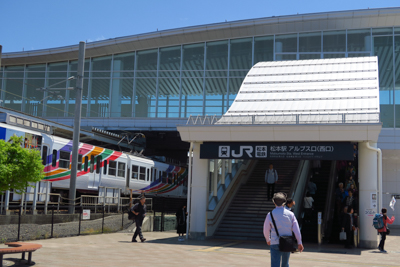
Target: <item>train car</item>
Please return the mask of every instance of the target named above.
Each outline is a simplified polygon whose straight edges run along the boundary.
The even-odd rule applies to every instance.
[[[104,194],[110,195],[110,192],[120,191],[126,195],[131,188],[135,194],[146,193],[146,195],[162,195],[170,197],[186,197],[187,187],[187,169],[182,167],[171,165],[128,153],[116,151],[83,143],[80,142],[78,154],[78,168],[76,189],[89,194],[104,196]],[[45,181],[51,182],[51,187],[53,192],[64,192],[68,190],[70,185],[72,140],[70,140],[47,134],[34,131],[11,125],[0,123],[0,139],[8,140],[13,134],[24,137],[24,147],[31,149],[37,149],[41,151],[42,158],[44,166],[45,177],[39,186],[39,192],[43,191]],[[13,200],[17,200],[18,196],[15,196]],[[28,192],[33,191],[29,187]],[[113,190],[106,192],[103,190]]]

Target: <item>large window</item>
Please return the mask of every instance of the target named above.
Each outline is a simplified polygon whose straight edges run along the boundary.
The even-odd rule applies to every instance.
[[[89,104],[90,102],[90,117],[109,117],[110,93],[110,88],[111,64],[112,56],[108,56],[106,57],[92,58],[92,67],[90,89],[89,93],[90,97]]]
[[[188,117],[191,115],[203,115],[203,95],[204,77],[204,56],[205,54],[204,43],[200,44],[188,45],[183,46],[182,73],[182,86],[181,109],[181,117]]]
[[[132,117],[133,107],[133,89],[134,73],[135,57],[135,53],[130,53],[126,54],[115,55],[113,61],[113,74],[111,96],[111,108],[110,117]]]
[[[399,46],[400,28],[387,27],[383,28],[350,29],[292,33],[263,36],[249,36],[244,38],[230,39],[217,38],[213,41],[165,47],[154,48],[147,50],[130,51],[120,54],[109,54],[99,57],[89,57],[85,60],[82,99],[82,117],[109,117],[118,119],[122,117],[162,118],[186,118],[192,115],[223,115],[233,102],[249,69],[258,62],[288,60],[307,60],[325,58],[363,57],[373,55],[378,56],[379,67],[381,118],[384,127],[400,127],[400,107],[396,109],[400,99],[400,84],[399,80],[400,66]],[[3,67],[0,73],[0,86],[2,90],[0,106],[42,117],[74,117],[76,94],[75,90],[64,90],[54,93],[45,92],[36,89],[46,87],[67,88],[76,86],[76,79],[66,80],[72,76],[77,77],[77,60]],[[140,170],[138,169],[136,178],[140,180]],[[119,173],[115,166],[115,177]],[[83,165],[84,170],[90,167]],[[85,164],[91,164],[89,159]]]
[[[156,102],[157,72],[158,50],[148,50],[146,51],[139,51],[137,54],[137,65],[135,91],[135,117],[156,117]]]

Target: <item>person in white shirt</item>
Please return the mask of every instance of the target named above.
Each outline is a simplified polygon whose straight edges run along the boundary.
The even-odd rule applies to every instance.
[[[309,223],[311,221],[312,213],[313,204],[314,200],[311,196],[310,192],[307,192],[306,197],[304,199],[304,208],[305,216],[304,218],[306,223]]]
[[[275,185],[278,179],[278,175],[276,170],[273,168],[273,164],[270,164],[269,167],[270,168],[266,170],[265,177],[265,183],[267,183],[267,196],[268,200],[271,200],[273,195],[274,195]]]

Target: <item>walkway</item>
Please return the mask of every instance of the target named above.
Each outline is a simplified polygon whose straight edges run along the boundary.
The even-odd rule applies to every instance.
[[[46,266],[58,267],[73,266],[176,266],[269,266],[270,259],[266,244],[262,242],[238,242],[226,240],[191,241],[177,242],[177,235],[173,232],[153,232],[144,234],[148,241],[144,243],[130,243],[132,234],[120,233],[84,236],[32,241],[43,245],[43,248],[32,254],[37,267]],[[388,254],[377,253],[377,250],[364,250],[358,249],[346,250],[339,246],[323,246],[320,252],[317,245],[305,245],[306,251],[302,253],[291,254],[290,262],[291,266],[322,266],[326,267],[335,266],[400,266],[400,229],[392,229],[393,235],[388,236],[386,247]],[[6,255],[5,260],[5,266],[24,266],[22,265],[13,265],[12,258],[16,259],[17,255]]]

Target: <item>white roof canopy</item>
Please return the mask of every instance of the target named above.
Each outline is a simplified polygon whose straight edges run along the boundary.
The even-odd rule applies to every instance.
[[[359,57],[355,58],[321,59],[289,61],[259,62],[249,71],[243,82],[236,98],[229,109],[216,124],[308,124],[379,123],[379,92],[378,61],[377,57]]]

